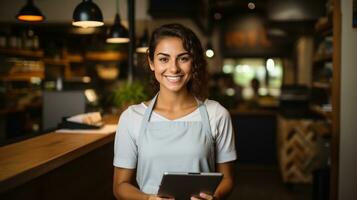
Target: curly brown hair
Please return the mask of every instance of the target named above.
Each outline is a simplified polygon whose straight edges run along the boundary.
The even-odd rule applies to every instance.
[[[184,49],[189,52],[189,53],[192,58],[192,76],[190,80],[187,85],[187,88],[189,92],[200,100],[204,100],[207,96],[207,71],[206,69],[207,63],[204,56],[204,52],[200,41],[197,37],[192,30],[180,24],[167,24],[161,26],[153,31],[149,44],[149,47],[147,51],[147,65],[149,65],[149,62],[154,60],[154,53],[157,45],[162,38],[169,37],[176,37],[181,39],[183,44]],[[159,92],[159,83],[155,78],[154,73],[151,73],[151,81],[153,85],[154,92]]]

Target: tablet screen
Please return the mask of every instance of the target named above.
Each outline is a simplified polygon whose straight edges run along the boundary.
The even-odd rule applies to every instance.
[[[213,194],[218,186],[223,176],[223,173],[193,173],[169,172],[165,172],[161,181],[160,187],[158,192],[158,196],[165,197],[173,197],[177,200],[188,200],[192,196],[197,196],[201,192],[207,193],[209,194]]]

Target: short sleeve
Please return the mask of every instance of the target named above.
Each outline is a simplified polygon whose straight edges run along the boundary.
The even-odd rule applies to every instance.
[[[130,130],[130,125],[132,124],[130,119],[131,117],[129,108],[121,114],[116,132],[114,144],[114,157],[113,166],[118,167],[132,169],[136,168],[137,160],[137,152],[138,154],[136,140]]]
[[[217,134],[215,138],[216,146],[216,162],[219,163],[223,163],[236,160],[237,158],[236,150],[235,145],[235,137],[232,123],[231,118],[229,113],[223,106],[219,105],[218,104],[216,111],[216,116],[215,114],[217,126],[216,128],[217,130]]]

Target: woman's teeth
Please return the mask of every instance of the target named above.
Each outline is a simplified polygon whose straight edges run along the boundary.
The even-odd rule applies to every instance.
[[[167,80],[170,82],[178,82],[181,78],[181,76],[166,76]]]

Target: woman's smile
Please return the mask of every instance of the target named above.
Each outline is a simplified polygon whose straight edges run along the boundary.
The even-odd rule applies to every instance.
[[[183,76],[184,75],[164,75],[164,78],[165,76],[167,80],[172,83],[176,83],[182,80]]]

